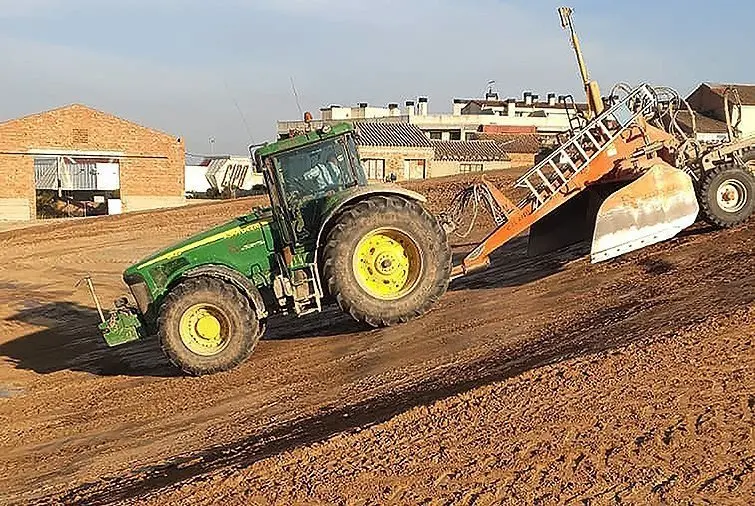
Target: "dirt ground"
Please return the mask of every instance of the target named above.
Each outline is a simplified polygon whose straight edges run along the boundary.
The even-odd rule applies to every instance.
[[[0,504],[98,504],[119,503],[176,504],[750,504],[755,496],[755,354],[752,347],[755,334],[755,233],[750,226],[720,232],[698,226],[673,240],[594,266],[575,249],[534,259],[526,258],[526,239],[517,239],[495,256],[491,270],[456,281],[437,308],[422,319],[391,329],[365,330],[334,310],[308,319],[275,321],[249,361],[234,371],[203,378],[181,377],[165,362],[153,340],[108,350],[96,330],[97,317],[85,288],[75,284],[90,273],[106,302],[123,293],[120,271],[153,250],[243,212],[259,200],[240,201],[47,225],[0,233],[3,259],[0,277]],[[429,196],[434,210],[461,183],[445,181],[414,185]]]

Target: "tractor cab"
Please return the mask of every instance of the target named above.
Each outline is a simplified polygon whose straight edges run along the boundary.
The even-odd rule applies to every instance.
[[[367,186],[367,180],[356,149],[356,133],[349,123],[332,127],[328,126],[265,146],[255,151],[256,166],[264,174],[274,211],[281,223],[281,232],[286,242],[293,245],[310,246],[315,239],[329,208],[352,188]]]

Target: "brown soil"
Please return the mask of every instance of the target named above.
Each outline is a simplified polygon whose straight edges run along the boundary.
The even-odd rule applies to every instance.
[[[182,378],[165,362],[153,341],[107,350],[96,330],[97,317],[85,288],[73,286],[84,274],[92,274],[104,301],[122,294],[121,270],[151,251],[240,213],[261,200],[251,199],[189,208],[51,224],[0,234],[4,259],[0,281],[0,503],[101,504],[121,501],[157,504],[334,504],[501,504],[603,503],[747,504],[755,493],[755,412],[755,282],[755,233],[749,226],[719,233],[698,227],[672,240],[603,264],[592,265],[575,250],[533,259],[525,257],[525,239],[517,239],[495,256],[491,270],[458,281],[434,311],[418,321],[390,329],[366,331],[334,310],[308,319],[275,321],[250,360],[234,371],[204,378]],[[457,182],[421,182],[436,211]]]

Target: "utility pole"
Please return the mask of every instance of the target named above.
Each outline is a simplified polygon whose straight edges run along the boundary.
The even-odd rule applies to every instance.
[[[214,155],[214,149],[215,139],[214,137],[210,137],[209,140],[210,147],[210,151],[211,155]]]

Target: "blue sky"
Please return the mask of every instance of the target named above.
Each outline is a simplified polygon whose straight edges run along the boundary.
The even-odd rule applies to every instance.
[[[619,81],[672,85],[686,94],[701,81],[755,82],[754,57],[750,54],[755,3],[738,0],[701,1],[518,0],[0,0],[0,121],[77,101],[186,138],[189,152],[209,152],[209,137],[215,137],[215,152],[244,153],[249,142],[273,139],[276,119],[296,119],[299,115],[291,90],[290,77],[295,80],[304,109],[316,114],[321,105],[402,102],[424,94],[430,97],[430,111],[449,111],[452,97],[480,96],[488,80],[494,79],[502,96],[517,96],[527,89],[543,95],[550,91],[579,93],[579,79],[567,37],[560,27],[555,9],[563,3],[572,6],[592,75],[606,88]]]

